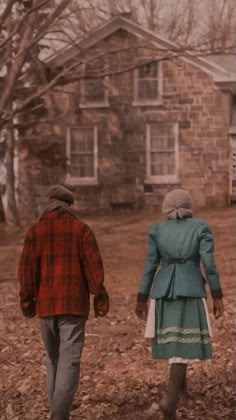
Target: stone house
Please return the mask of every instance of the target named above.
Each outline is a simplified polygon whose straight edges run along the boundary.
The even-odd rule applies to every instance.
[[[44,193],[50,184],[62,183],[73,191],[77,198],[76,204],[81,211],[89,212],[108,211],[117,208],[128,208],[159,207],[165,193],[176,187],[188,189],[194,198],[195,207],[224,206],[234,199],[234,183],[236,179],[235,157],[236,123],[236,78],[234,57],[220,57],[201,58],[179,50],[175,45],[123,16],[119,16],[110,20],[90,33],[74,47],[60,52],[46,64],[54,72],[70,64],[82,74],[80,78],[60,86],[53,98],[57,111],[58,119],[50,128],[50,133],[43,135],[48,129],[46,125],[29,130],[19,149],[19,201],[23,214],[26,203],[34,203],[37,209],[43,200]],[[35,144],[41,145],[33,154],[32,149]]]

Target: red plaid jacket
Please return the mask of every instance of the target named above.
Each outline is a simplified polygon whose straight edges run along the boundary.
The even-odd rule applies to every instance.
[[[36,314],[41,317],[65,314],[88,316],[89,312],[89,301],[90,293],[94,295],[104,294],[105,289],[103,285],[104,279],[103,263],[95,237],[91,229],[72,215],[68,213],[61,213],[57,210],[45,214],[26,234],[18,269],[18,277],[20,284],[20,302],[23,313],[27,316],[32,316]]]

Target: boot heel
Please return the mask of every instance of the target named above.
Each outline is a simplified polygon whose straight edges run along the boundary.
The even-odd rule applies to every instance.
[[[167,398],[164,397],[161,401],[159,405],[159,408],[163,414],[164,418],[164,420],[176,420],[176,404],[172,404],[169,402],[168,402]]]

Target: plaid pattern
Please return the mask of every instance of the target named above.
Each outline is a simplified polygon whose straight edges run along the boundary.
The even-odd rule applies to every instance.
[[[57,211],[53,211],[44,215],[26,234],[18,269],[18,278],[20,285],[20,305],[25,316],[32,316],[36,314],[41,317],[66,314],[88,316],[89,310],[89,294],[97,295],[105,293],[103,263],[94,234],[89,227],[68,213],[61,213]]]

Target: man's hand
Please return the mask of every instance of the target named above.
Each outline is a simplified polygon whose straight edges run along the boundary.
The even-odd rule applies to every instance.
[[[99,317],[103,317],[108,313],[109,309],[109,296],[105,288],[106,287],[103,287],[101,292],[98,295],[94,296],[94,314],[95,318]]]
[[[215,317],[215,319],[217,319],[222,316],[224,311],[224,307],[222,298],[217,298],[213,300],[213,313]]]
[[[137,302],[136,306],[135,311],[136,314],[139,319],[146,320],[147,318],[148,311],[148,307],[147,302]]]
[[[27,302],[21,304],[21,308],[23,315],[27,318],[32,318],[36,316],[35,303],[34,301],[30,303],[29,302],[25,303]]]

